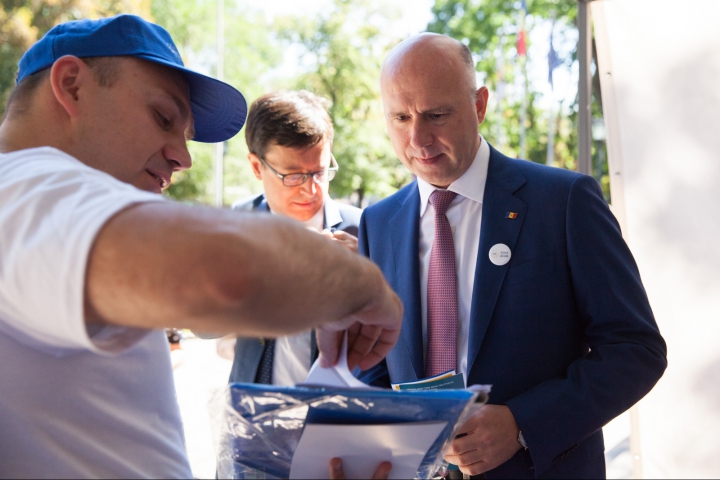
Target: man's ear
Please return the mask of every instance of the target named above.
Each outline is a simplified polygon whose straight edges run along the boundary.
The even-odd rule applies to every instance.
[[[258,180],[262,180],[262,164],[258,156],[253,153],[249,153],[247,157],[250,163],[252,170],[254,174]]]
[[[70,117],[74,117],[78,115],[79,107],[79,95],[80,89],[84,87],[88,80],[93,80],[93,74],[89,67],[79,58],[71,55],[67,55],[57,59],[51,68],[50,77],[50,82],[53,93],[56,99]]]
[[[487,104],[488,104],[489,92],[487,88],[484,86],[478,89],[476,93],[476,101],[475,101],[477,116],[480,125],[483,122],[486,114]]]

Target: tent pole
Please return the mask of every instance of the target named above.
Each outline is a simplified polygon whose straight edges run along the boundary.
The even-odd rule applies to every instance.
[[[579,84],[578,137],[578,159],[577,170],[581,173],[591,175],[591,124],[592,120],[591,99],[591,90],[592,30],[590,20],[589,0],[578,0],[578,21],[579,39],[578,48],[579,70]]]
[[[613,85],[608,48],[609,43],[604,5],[602,1],[595,1],[592,11],[595,22],[595,34],[598,47],[598,70],[603,72],[600,78],[603,91],[603,113],[608,132],[608,141],[607,145],[609,169],[611,175],[613,212],[618,218],[624,238],[628,242],[628,233],[627,229],[622,170],[622,157],[619,144],[618,116],[615,91]],[[578,18],[585,18],[585,30],[582,30],[580,19],[579,22],[581,43],[584,36],[586,44],[578,48],[580,60],[580,82],[579,86],[581,105],[587,105],[587,112],[584,117],[580,108],[580,122],[588,121],[585,134],[588,140],[585,144],[588,159],[590,156],[590,97],[590,80],[591,38],[589,34],[590,7],[589,0],[578,0]],[[641,452],[639,407],[636,403],[629,409],[630,445],[630,452],[632,459],[633,479],[643,479],[643,458]],[[579,132],[579,148],[583,145],[583,132],[582,127]],[[583,97],[583,88],[587,94]],[[583,64],[583,54],[586,59]],[[587,103],[582,103],[585,98]]]

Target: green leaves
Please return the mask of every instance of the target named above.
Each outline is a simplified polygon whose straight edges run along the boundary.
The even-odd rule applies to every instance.
[[[476,68],[482,81],[490,90],[490,107],[485,121],[480,129],[490,142],[511,156],[518,156],[520,151],[521,105],[525,82],[516,48],[520,22],[520,0],[436,0],[433,9],[434,18],[428,26],[427,30],[448,35],[467,44],[476,59]],[[541,23],[556,19],[555,38],[561,41],[576,31],[577,2],[568,0],[526,0],[528,10],[524,28],[529,32]],[[527,113],[525,126],[527,159],[544,164],[547,158],[548,130],[548,113],[540,101],[542,94],[534,83],[528,82]],[[555,121],[555,137],[554,164],[563,168],[575,169],[577,153],[577,99],[565,103]],[[602,145],[594,146],[596,178],[600,181],[608,199],[607,163]],[[596,100],[593,106],[595,117],[602,118],[599,83],[594,81],[593,93]],[[567,58],[560,58],[560,62],[570,65],[575,59],[575,51],[571,51]],[[546,62],[545,57],[533,60],[542,63]]]
[[[7,96],[14,85],[19,60],[25,51],[55,25],[67,21],[85,18],[97,18],[122,13],[134,13],[147,19],[151,19],[149,0],[106,0],[89,2],[82,0],[1,0],[0,5],[0,117],[4,112]]]
[[[267,84],[265,77],[271,69],[279,65],[282,58],[281,46],[273,38],[272,28],[262,12],[248,8],[241,2],[225,1],[224,6],[224,41],[225,45],[224,66],[224,81],[234,86],[244,94],[249,104],[271,86]],[[155,20],[169,31],[186,63],[199,70],[215,75],[217,62],[217,2],[213,0],[152,0],[152,13]],[[174,175],[172,184],[164,194],[170,197],[182,201],[211,204],[214,196],[213,166],[216,146],[190,142],[189,148],[193,158],[193,167],[189,170]],[[224,202],[228,204],[261,190],[261,185],[253,176],[246,158],[248,152],[244,139],[243,131],[225,144],[224,171]]]
[[[276,21],[279,38],[291,45],[299,46],[308,67],[292,84],[293,88],[303,88],[330,99],[329,111],[335,127],[334,154],[340,166],[338,174],[330,184],[331,194],[335,197],[351,198],[355,204],[361,205],[366,197],[382,198],[393,193],[410,180],[410,175],[395,157],[385,130],[385,123],[380,100],[379,77],[382,62],[387,52],[401,40],[380,27],[400,14],[377,2],[336,0],[330,10],[314,18],[283,17]]]
[[[350,198],[358,205],[368,198],[382,199],[409,181],[411,177],[395,156],[386,133],[379,89],[379,74],[382,61],[389,50],[400,41],[389,25],[402,14],[379,0],[336,0],[318,15],[311,17],[288,15],[268,20],[262,12],[247,7],[242,0],[225,1],[225,79],[244,93],[249,103],[265,92],[286,88],[310,90],[329,99],[329,109],[336,131],[333,150],[341,169],[331,184],[332,196]],[[0,0],[0,113],[14,81],[18,61],[24,51],[54,24],[75,18],[104,16],[119,12],[139,14],[164,26],[172,35],[187,65],[212,74],[216,72],[216,0],[100,0],[92,3],[81,0]],[[521,86],[516,49],[520,0],[436,0],[428,30],[446,34],[467,43],[476,58],[479,77],[491,90],[491,108],[481,130],[490,142],[511,155],[518,154],[520,132]],[[176,175],[166,194],[178,200],[211,203],[214,194],[212,169],[215,146],[190,142],[194,162],[193,169]],[[262,189],[248,165],[243,131],[226,145],[224,203],[229,203]],[[554,16],[558,20],[557,39],[574,29],[576,2],[568,0],[527,0],[526,30]],[[529,159],[544,164],[546,156],[548,121],[540,102],[541,94],[532,87],[528,95],[527,150]],[[554,162],[566,168],[574,168],[577,146],[575,105],[565,105],[565,113],[557,118]],[[293,76],[288,75],[288,63],[298,64]],[[499,85],[505,85],[505,96],[498,102]],[[564,60],[567,65],[573,61],[572,54]],[[596,116],[602,112],[595,106]]]

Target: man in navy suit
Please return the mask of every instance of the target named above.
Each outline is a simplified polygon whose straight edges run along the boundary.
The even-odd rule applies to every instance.
[[[351,251],[357,252],[357,235],[361,212],[358,208],[333,201],[328,195],[329,182],[335,176],[338,166],[331,152],[334,131],[331,120],[321,98],[307,91],[285,91],[267,94],[259,98],[251,105],[245,131],[249,151],[248,158],[255,176],[263,182],[264,193],[232,205],[235,210],[274,213],[292,218],[342,244]],[[236,338],[235,355],[230,377],[231,382],[263,383],[279,385],[292,385],[304,381],[311,365],[318,355],[314,332],[308,331],[297,335],[275,339],[253,338]]]
[[[402,299],[405,308],[400,340],[383,363],[361,374],[363,381],[381,386],[420,379],[440,371],[434,364],[449,365],[464,375],[467,384],[492,384],[490,404],[480,408],[462,428],[445,458],[464,473],[495,478],[588,478],[605,476],[602,426],[637,402],[654,386],[666,367],[666,347],[655,322],[633,258],[594,178],[507,157],[488,144],[477,132],[486,112],[488,89],[477,89],[471,52],[462,44],[443,35],[423,34],[404,41],[390,53],[381,70],[381,89],[388,131],[397,156],[418,179],[390,197],[365,210],[360,224],[359,249],[380,266],[389,282]],[[434,258],[433,249],[451,253]]]

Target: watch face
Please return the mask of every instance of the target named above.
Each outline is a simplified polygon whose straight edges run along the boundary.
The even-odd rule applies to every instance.
[[[174,344],[178,343],[182,340],[182,336],[180,332],[174,329],[167,329],[166,333],[169,343]]]

